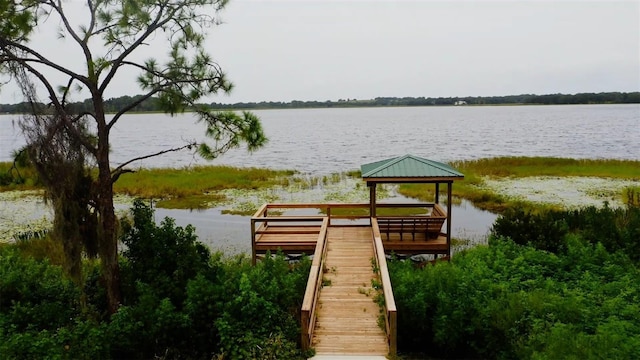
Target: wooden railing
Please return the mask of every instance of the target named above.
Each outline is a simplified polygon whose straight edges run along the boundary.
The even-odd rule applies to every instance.
[[[330,221],[328,226],[331,226],[331,219],[344,219],[348,220],[367,219],[370,217],[369,210],[369,204],[357,203],[268,203],[270,204],[265,204],[253,215],[252,219],[266,219],[261,221],[280,218],[297,219],[310,216],[299,215],[289,216],[269,215],[269,210],[277,210],[275,211],[298,209],[315,209],[324,212],[324,214],[315,215],[317,216],[328,217]],[[332,209],[365,209],[366,211],[362,214],[342,215],[332,214]]]
[[[371,217],[369,203],[269,203],[261,206],[252,217],[252,219],[264,221],[276,218],[283,218],[283,221],[290,220],[298,220],[302,217],[309,217],[300,215],[290,216],[269,215],[269,210],[314,209],[325,212],[316,216],[327,216],[330,220],[335,219],[345,219],[349,220],[368,219]],[[437,211],[442,208],[439,205],[431,203],[379,203],[375,206],[379,209],[386,208],[431,208]],[[364,209],[362,214],[339,215],[331,212],[335,209]],[[328,225],[331,226],[331,221]]]
[[[371,218],[374,249],[374,258],[378,268],[384,299],[384,307],[385,327],[389,348],[389,355],[395,355],[397,351],[397,311],[390,278],[380,232],[376,218]]]
[[[304,351],[308,350],[311,346],[317,315],[317,303],[322,283],[324,270],[324,266],[327,249],[326,243],[327,241],[327,230],[330,219],[324,218],[323,222],[316,246],[308,280],[302,305],[301,312],[302,347]]]

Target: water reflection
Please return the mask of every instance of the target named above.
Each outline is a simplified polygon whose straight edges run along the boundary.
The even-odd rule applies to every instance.
[[[221,214],[222,208],[214,208],[203,210],[191,210],[163,209],[157,208],[155,213],[156,221],[158,223],[166,217],[174,218],[177,225],[184,227],[190,224],[194,226],[200,242],[205,243],[212,251],[222,251],[227,255],[243,253],[251,254],[251,247],[250,216],[245,216]]]

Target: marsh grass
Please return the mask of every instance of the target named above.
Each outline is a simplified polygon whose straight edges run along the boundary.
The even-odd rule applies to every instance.
[[[189,209],[187,210],[197,209],[201,210],[210,208],[225,201],[226,197],[224,195],[216,194],[203,194],[201,195],[189,195],[185,197],[172,197],[159,200],[155,203],[156,207],[168,209]]]
[[[522,208],[539,209],[541,205],[537,204],[535,206],[526,202],[501,195],[483,187],[483,178],[517,178],[537,176],[580,177],[594,177],[624,179],[640,179],[640,161],[607,159],[577,159],[538,157],[500,157],[484,159],[457,161],[449,164],[465,175],[464,180],[455,182],[452,189],[454,197],[463,198],[472,202],[476,207],[495,212],[500,212],[509,207],[517,206]],[[399,193],[405,196],[426,201],[433,201],[435,189],[433,184],[404,184],[399,187]],[[441,196],[446,196],[447,184],[440,186]],[[626,201],[628,189],[618,195]]]
[[[158,207],[185,209],[202,209],[225,200],[225,196],[214,192],[230,189],[254,189],[267,188],[288,182],[287,178],[294,175],[294,171],[284,170],[275,170],[256,168],[241,168],[225,166],[201,166],[192,168],[176,169],[142,169],[133,173],[123,175],[114,186],[114,191],[131,196],[149,199],[162,199],[157,203]]]
[[[362,174],[360,170],[351,170],[346,172],[345,171],[345,175],[349,177],[355,178],[359,178],[363,175]]]
[[[475,180],[473,176],[480,177],[484,176],[507,177],[552,176],[561,176],[604,177],[626,179],[640,179],[640,161],[608,159],[580,159],[537,157],[499,157],[474,160],[458,161],[449,164],[465,174],[465,179],[469,175]]]
[[[624,192],[623,201],[629,206],[640,207],[640,186],[636,187],[630,187],[626,188]]]
[[[62,242],[54,240],[48,235],[43,232],[38,232],[36,233],[23,233],[16,237],[15,243],[8,243],[6,244],[0,243],[0,247],[12,247],[18,249],[21,255],[26,257],[30,257],[40,261],[47,259],[51,264],[63,266],[65,262],[65,257]]]

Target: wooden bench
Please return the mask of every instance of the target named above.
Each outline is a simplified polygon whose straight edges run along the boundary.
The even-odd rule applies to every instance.
[[[399,216],[377,217],[380,233],[386,234],[389,240],[391,234],[399,234],[402,241],[404,234],[411,234],[414,241],[417,233],[424,233],[427,239],[437,239],[440,234],[443,225],[447,218],[446,213],[439,204],[435,204],[430,216]]]

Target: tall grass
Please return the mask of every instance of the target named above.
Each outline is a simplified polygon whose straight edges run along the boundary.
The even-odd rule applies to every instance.
[[[15,243],[0,244],[0,248],[14,248],[18,250],[22,256],[34,258],[39,261],[46,259],[48,259],[51,264],[62,266],[65,262],[65,257],[62,243],[53,239],[43,231],[35,232],[24,233],[17,236]]]
[[[542,157],[499,157],[474,160],[455,161],[450,165],[467,175],[476,176],[515,177],[542,176],[584,176],[635,179],[640,179],[640,161],[608,159],[577,159]]]
[[[201,195],[205,193],[227,189],[256,189],[281,184],[283,177],[293,175],[293,171],[275,170],[256,168],[241,168],[225,166],[201,166],[192,168],[176,169],[142,169],[134,173],[123,175],[114,186],[115,192],[143,198],[162,198],[168,195],[175,197],[183,197],[195,195]]]

